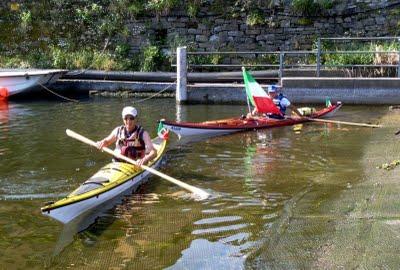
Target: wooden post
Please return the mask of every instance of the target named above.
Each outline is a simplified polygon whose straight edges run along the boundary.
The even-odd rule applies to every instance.
[[[176,103],[179,104],[185,104],[187,100],[187,56],[186,47],[178,47],[177,50],[177,74],[176,95]]]

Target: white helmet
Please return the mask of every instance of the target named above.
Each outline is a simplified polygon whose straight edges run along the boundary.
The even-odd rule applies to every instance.
[[[131,116],[136,117],[138,113],[136,109],[133,107],[131,106],[127,106],[123,108],[122,113],[122,117],[124,120],[127,115],[133,115]]]

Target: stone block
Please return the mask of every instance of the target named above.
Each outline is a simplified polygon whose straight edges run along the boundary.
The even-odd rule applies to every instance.
[[[262,41],[266,40],[265,35],[260,35],[256,36],[256,41]]]
[[[222,31],[223,31],[223,26],[217,26],[213,28],[213,33],[217,33],[216,34]]]
[[[198,29],[203,30],[205,30],[209,28],[204,24],[198,24]]]
[[[196,40],[198,42],[206,42],[208,41],[208,37],[204,35],[196,35],[195,41]]]
[[[195,29],[191,28],[187,30],[187,33],[190,34],[198,35],[202,34],[202,31],[199,29]]]
[[[203,48],[210,49],[212,47],[210,43],[199,43],[198,46],[199,48]]]
[[[218,43],[220,40],[219,36],[214,34],[214,35],[211,36],[209,40],[211,43]]]
[[[290,20],[283,20],[280,22],[280,26],[283,27],[290,27],[291,24]]]
[[[384,25],[386,21],[386,18],[382,17],[376,17],[375,20],[377,25]]]
[[[228,36],[237,37],[243,36],[245,34],[241,31],[228,31]]]
[[[245,31],[246,35],[258,35],[260,34],[260,30],[258,29],[248,29]]]

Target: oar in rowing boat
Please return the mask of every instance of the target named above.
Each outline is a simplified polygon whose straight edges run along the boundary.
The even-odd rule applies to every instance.
[[[306,118],[310,121],[318,122],[331,123],[342,124],[347,125],[360,126],[367,127],[378,128],[382,127],[382,125],[378,125],[362,123],[350,122],[343,121],[329,120],[317,118]]]
[[[201,189],[180,181],[174,178],[145,165],[141,165],[140,167],[160,177],[181,187],[195,194],[201,201],[211,196],[210,194]],[[97,148],[97,143],[71,130],[67,129],[66,131],[67,135],[82,142]],[[137,166],[139,166],[137,162],[127,157],[122,155],[123,154],[116,153],[112,150],[106,147],[103,147],[102,150],[118,158],[126,161]]]

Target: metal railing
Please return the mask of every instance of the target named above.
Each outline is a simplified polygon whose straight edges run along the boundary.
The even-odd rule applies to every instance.
[[[255,64],[238,63],[234,64],[192,64],[188,61],[188,68],[220,68],[253,67],[278,68],[279,79],[283,77],[285,69],[290,69],[297,68],[310,70],[311,69],[315,71],[317,77],[321,77],[321,71],[324,70],[334,68],[352,68],[395,68],[397,76],[400,78],[400,50],[394,51],[341,51],[323,50],[321,42],[325,40],[336,41],[351,41],[355,40],[360,41],[371,41],[394,40],[400,43],[400,37],[352,37],[340,37],[338,38],[318,38],[316,50],[304,51],[249,51],[227,52],[187,52],[187,57],[194,56],[232,55],[236,60],[238,56],[243,56],[248,55],[257,58],[258,56],[271,55],[276,56],[278,63],[274,64],[267,63]],[[326,64],[322,62],[323,55],[349,55],[351,54],[380,54],[395,55],[397,58],[397,64]],[[315,57],[315,64],[286,63],[288,57],[293,57],[296,56],[300,56]],[[173,64],[172,66],[177,66]]]

